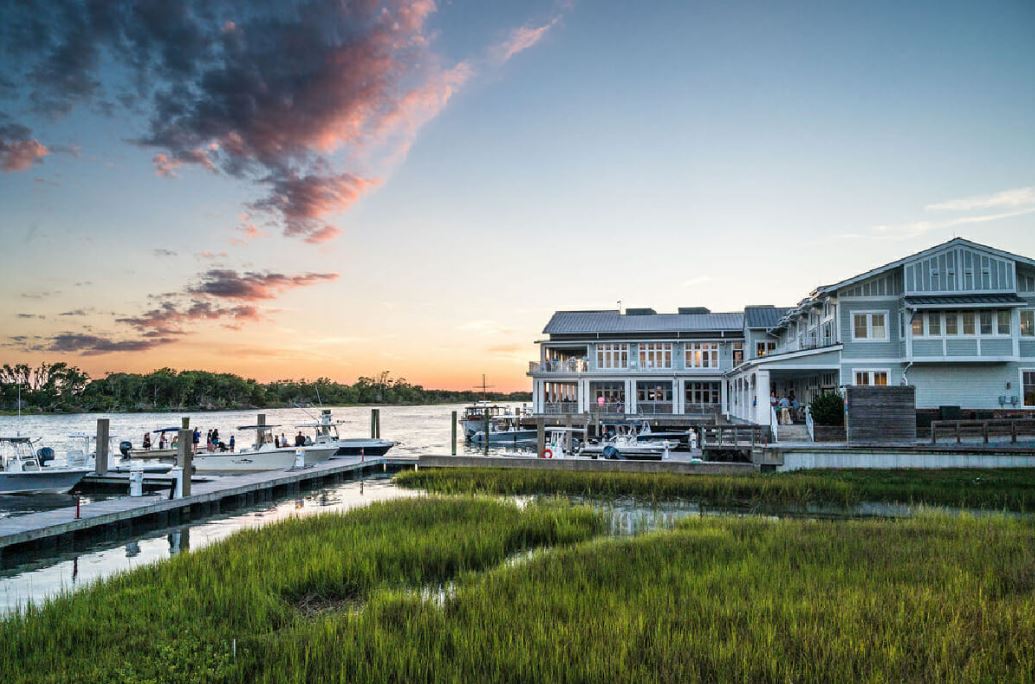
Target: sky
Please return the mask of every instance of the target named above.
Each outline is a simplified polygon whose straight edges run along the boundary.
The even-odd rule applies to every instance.
[[[554,310],[650,306],[663,313],[685,305],[737,311],[747,304],[791,305],[818,287],[957,236],[1035,257],[1035,2],[650,2],[528,0],[520,3],[298,0],[261,6],[241,0],[66,2],[0,0],[0,235],[7,259],[0,271],[0,362],[72,362],[94,375],[168,367],[234,372],[262,380],[325,376],[346,382],[384,370],[429,387],[466,389],[487,381],[499,390],[528,389],[526,372],[545,324]]]

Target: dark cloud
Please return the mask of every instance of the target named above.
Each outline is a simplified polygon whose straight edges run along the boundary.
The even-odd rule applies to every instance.
[[[16,316],[20,319],[37,319],[42,320],[46,318],[44,315],[25,313],[17,313]]]
[[[177,256],[177,252],[173,250],[162,248],[157,248],[152,251],[153,255],[157,257],[173,257]]]
[[[85,316],[90,313],[91,309],[85,309],[81,308],[62,312],[58,315],[68,317],[76,317]]]
[[[27,299],[45,299],[61,293],[59,290],[37,290],[35,291],[27,291],[20,294],[21,297]]]
[[[169,300],[139,316],[119,318],[117,322],[128,324],[152,336],[180,335],[184,333],[184,324],[200,321],[214,321],[219,320],[228,321],[232,328],[243,322],[259,320],[261,315],[258,309],[251,305],[221,306],[205,300],[195,300],[185,304],[178,304]]]
[[[76,353],[84,355],[95,355],[119,352],[136,352],[145,351],[175,341],[171,338],[150,336],[136,339],[112,339],[95,335],[74,333],[63,333],[54,336],[45,348],[46,351],[58,353]]]
[[[211,269],[200,276],[199,282],[187,291],[192,294],[221,298],[254,301],[272,299],[285,290],[308,286],[313,284],[335,280],[339,277],[337,273],[306,273],[294,275],[288,275],[272,272],[246,272],[240,273],[231,269]]]
[[[418,124],[437,113],[470,71],[467,67],[445,69],[432,49],[425,23],[436,8],[434,0],[301,0],[263,5],[240,0],[165,0],[55,3],[50,0],[27,0],[12,7],[0,31],[0,43],[6,46],[12,83],[25,84],[29,101],[36,110],[59,116],[82,102],[107,110],[119,103],[144,111],[150,123],[136,143],[155,150],[154,163],[159,175],[174,175],[181,166],[194,165],[256,181],[265,195],[256,205],[279,219],[286,235],[314,242],[330,240],[340,232],[328,223],[329,217],[345,210],[375,183],[364,174],[335,171],[327,161],[332,153],[375,143],[398,131],[409,136]],[[22,169],[47,151],[42,145],[31,152],[26,132],[14,164]]]

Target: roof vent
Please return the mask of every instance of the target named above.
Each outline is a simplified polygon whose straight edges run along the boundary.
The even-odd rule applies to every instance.
[[[631,316],[654,315],[657,313],[654,309],[650,308],[627,308],[625,314]]]
[[[704,314],[710,314],[711,312],[709,308],[705,307],[678,307],[678,313],[683,315]]]

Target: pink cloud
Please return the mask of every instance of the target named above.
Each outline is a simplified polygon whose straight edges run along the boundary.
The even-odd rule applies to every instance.
[[[0,120],[0,168],[9,172],[25,170],[34,164],[39,162],[51,152],[47,147],[31,136],[31,131],[27,128],[18,124],[3,124]]]
[[[310,244],[318,244],[330,241],[334,239],[343,232],[341,230],[331,225],[325,225],[324,227],[313,232],[304,241]]]
[[[365,178],[346,173],[325,175],[313,174],[302,176],[289,173],[279,178],[271,180],[271,190],[268,196],[254,205],[257,209],[275,211],[282,215],[285,223],[284,235],[302,237],[308,242],[322,242],[332,238],[339,232],[321,221],[327,216],[345,211],[369,188],[377,184],[378,180]]]
[[[506,40],[496,46],[492,51],[495,59],[499,62],[506,62],[516,55],[536,45],[546,34],[552,28],[559,22],[560,17],[555,17],[548,22],[539,26],[523,26],[513,30]]]

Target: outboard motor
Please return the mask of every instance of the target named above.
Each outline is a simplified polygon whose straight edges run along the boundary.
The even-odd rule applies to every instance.
[[[127,440],[124,440],[119,442],[119,450],[123,458],[130,458],[131,453],[133,446],[131,442]]]
[[[44,464],[55,459],[55,451],[50,447],[41,447],[36,451],[36,455],[41,465]]]

